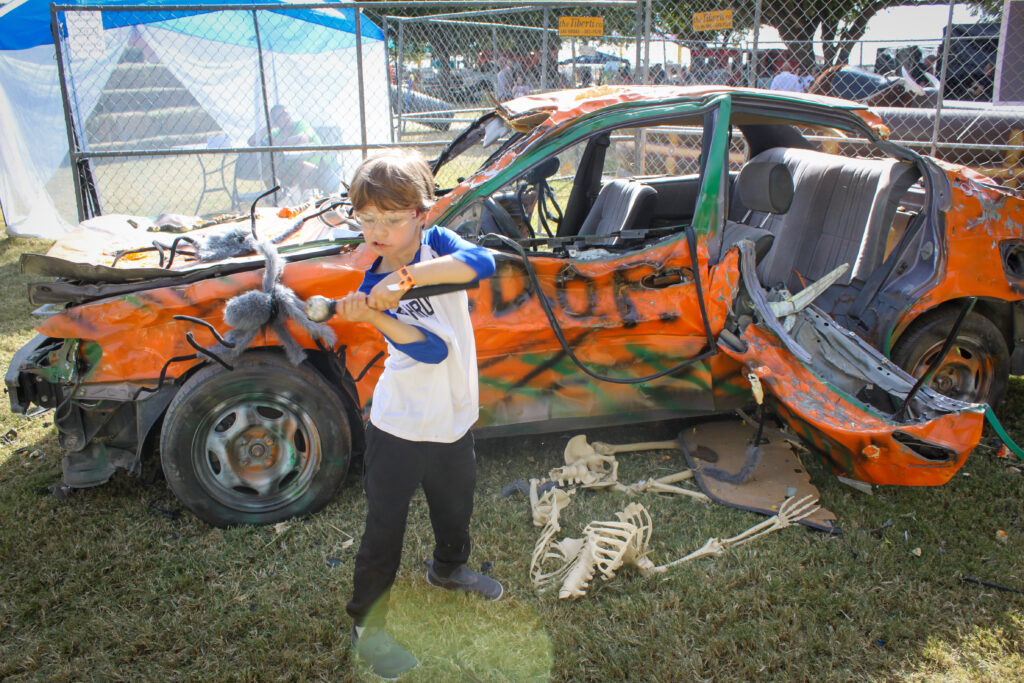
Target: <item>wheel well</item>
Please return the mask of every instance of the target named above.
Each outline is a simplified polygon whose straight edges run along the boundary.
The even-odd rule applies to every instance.
[[[308,362],[327,382],[336,392],[345,408],[352,439],[353,457],[360,457],[365,449],[365,433],[361,409],[358,403],[358,394],[353,379],[341,359],[329,352],[315,350],[307,350]],[[139,456],[144,457],[155,454],[158,450],[159,436],[167,408],[170,403],[170,396],[159,416],[140,439]],[[198,363],[173,381],[179,387],[209,363]],[[249,349],[246,353],[263,353],[284,356],[283,350],[278,347],[268,348]]]
[[[997,299],[979,298],[974,307],[973,312],[983,316],[991,321],[1000,331],[1011,353],[1014,348],[1013,319],[1013,303]],[[918,315],[901,331],[899,336],[893,339],[892,346],[918,322],[928,316],[936,315],[951,309],[959,309],[963,304],[966,298],[959,298],[946,301],[941,304]]]
[[[307,350],[307,357],[310,364],[326,379],[328,383],[336,392],[346,409],[346,416],[349,422],[352,441],[353,456],[360,457],[365,449],[365,433],[361,408],[358,399],[358,394],[354,380],[344,363],[344,345],[337,354],[322,350]]]

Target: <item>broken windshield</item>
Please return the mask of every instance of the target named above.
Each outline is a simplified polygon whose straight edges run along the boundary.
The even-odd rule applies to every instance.
[[[494,112],[489,112],[478,119],[453,140],[431,164],[437,187],[443,190],[449,189],[487,164],[513,142],[521,138],[523,134],[514,131]]]

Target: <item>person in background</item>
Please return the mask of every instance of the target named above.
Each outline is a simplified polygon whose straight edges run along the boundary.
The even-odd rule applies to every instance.
[[[805,84],[799,75],[799,68],[795,58],[791,55],[787,55],[782,58],[778,73],[772,80],[769,87],[773,90],[795,92],[806,92]]]
[[[434,198],[434,178],[426,162],[418,154],[389,152],[367,159],[355,172],[348,194],[364,235],[365,247],[377,256],[357,291],[338,301],[338,313],[344,321],[369,323],[386,339],[389,356],[373,392],[364,455],[363,483],[368,507],[364,533],[355,559],[353,594],[345,609],[353,620],[352,641],[354,652],[381,678],[394,678],[418,664],[416,658],[392,638],[385,629],[390,590],[398,572],[410,501],[421,485],[426,496],[435,542],[432,559],[426,560],[426,582],[432,586],[453,591],[467,591],[495,601],[504,594],[500,582],[468,569],[471,544],[470,527],[476,478],[476,463],[471,426],[477,421],[479,409],[476,348],[465,290],[405,301],[401,297],[414,286],[470,282],[491,276],[496,266],[490,251],[467,241],[446,228],[425,226],[425,215]]]
[[[505,101],[513,96],[513,71],[511,67],[508,63],[503,63],[496,76],[496,91],[498,101]]]
[[[651,67],[650,77],[653,84],[663,84],[667,83],[667,75],[661,63],[655,64]]]
[[[525,84],[523,74],[520,72],[516,72],[514,86],[512,92],[512,97],[516,98],[528,95],[530,91],[529,87]]]
[[[270,122],[273,127],[268,135],[265,129],[260,129],[253,133],[248,140],[248,145],[260,145],[287,146],[318,145],[323,144],[315,130],[309,123],[293,117],[285,105],[275,104],[270,110]],[[312,152],[289,152],[275,153],[275,170],[281,186],[301,191],[315,189],[322,165],[326,159],[321,151]],[[266,183],[271,183],[269,164],[264,164],[263,172]]]

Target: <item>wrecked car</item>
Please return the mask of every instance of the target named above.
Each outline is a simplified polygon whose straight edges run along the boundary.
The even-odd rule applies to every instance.
[[[760,402],[842,477],[875,484],[938,485],[949,480],[976,446],[1011,373],[1024,369],[1024,237],[1024,199],[969,169],[931,159],[887,141],[880,120],[861,104],[814,96],[721,87],[623,86],[561,91],[519,98],[482,115],[432,161],[438,196],[429,218],[495,250],[497,271],[469,293],[479,358],[481,416],[475,430],[482,436],[572,429],[722,413]],[[57,309],[38,326],[39,336],[17,353],[5,378],[15,412],[52,407],[62,447],[64,482],[77,488],[103,483],[119,468],[138,473],[144,458],[157,453],[171,490],[198,516],[213,524],[264,523],[318,510],[332,498],[362,447],[363,418],[386,353],[383,341],[369,326],[326,319],[337,341],[328,344],[276,307],[274,325],[263,325],[237,357],[224,357],[225,302],[278,280],[300,299],[338,299],[357,287],[370,261],[343,197],[292,210],[255,212],[251,227],[210,226],[148,247],[154,235],[98,238],[88,231],[70,234],[44,255],[23,255],[22,269],[58,279],[29,286],[31,300]],[[264,251],[255,239],[276,244],[283,271],[266,279]],[[289,363],[285,336],[299,344],[306,360]]]

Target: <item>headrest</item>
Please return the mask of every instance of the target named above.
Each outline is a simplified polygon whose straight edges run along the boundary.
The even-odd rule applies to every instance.
[[[794,186],[791,173],[784,164],[773,162],[754,162],[743,165],[737,181],[740,197],[744,205],[750,210],[774,214],[784,214],[790,207],[794,193]]]

